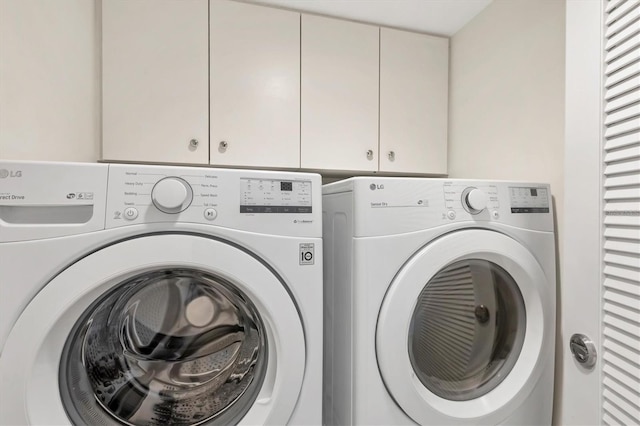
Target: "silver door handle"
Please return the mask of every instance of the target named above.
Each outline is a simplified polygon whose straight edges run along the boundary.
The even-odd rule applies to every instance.
[[[579,363],[585,368],[590,369],[595,366],[597,358],[596,347],[593,341],[583,334],[576,333],[571,336],[569,344],[570,349],[576,360]]]

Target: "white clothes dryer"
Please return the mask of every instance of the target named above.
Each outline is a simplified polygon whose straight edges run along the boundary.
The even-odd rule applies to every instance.
[[[111,164],[0,162],[0,425],[33,424],[180,424],[317,424],[321,423],[322,309],[317,302],[322,296],[321,177],[316,174],[285,172]]]
[[[325,266],[325,306],[324,423],[332,425],[551,425],[554,377],[555,304],[556,293],[555,246],[552,200],[548,184],[437,179],[360,177],[325,185],[323,191]]]

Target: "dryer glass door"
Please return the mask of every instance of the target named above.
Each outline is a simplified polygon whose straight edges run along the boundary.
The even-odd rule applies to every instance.
[[[555,291],[534,255],[518,241],[494,231],[471,229],[447,234],[428,244],[413,255],[396,274],[384,298],[378,318],[376,333],[376,354],[382,379],[393,400],[418,424],[499,424],[528,397],[553,359]]]
[[[518,358],[524,339],[526,313],[523,298],[513,277],[499,265],[483,259],[469,259],[452,263],[441,270],[428,282],[419,295],[411,320],[409,332],[409,354],[412,366],[424,386],[440,397],[452,400],[469,400],[485,394],[497,386],[510,372]]]

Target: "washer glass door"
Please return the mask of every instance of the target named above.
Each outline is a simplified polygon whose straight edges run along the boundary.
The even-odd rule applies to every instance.
[[[251,407],[264,380],[267,362],[267,353],[264,325],[253,303],[230,281],[203,271],[176,268],[150,271],[130,278],[113,289],[88,308],[76,324],[66,343],[62,358],[60,377],[60,390],[67,413],[75,424],[103,424],[115,420],[128,424],[196,424],[207,421],[222,424],[237,423]]]

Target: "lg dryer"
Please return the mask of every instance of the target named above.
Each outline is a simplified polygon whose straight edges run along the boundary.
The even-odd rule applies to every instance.
[[[432,425],[550,425],[553,395],[556,281],[553,214],[550,188],[546,184],[407,178],[375,178],[361,177],[326,185],[323,190],[325,266],[325,424],[392,425],[409,424]]]
[[[320,424],[321,412],[322,313],[318,300],[322,297],[321,183],[319,175],[281,172],[127,165],[0,162],[0,424]]]

